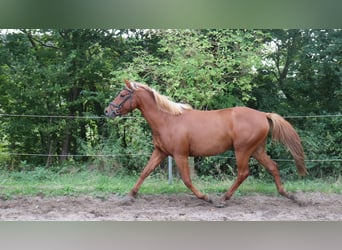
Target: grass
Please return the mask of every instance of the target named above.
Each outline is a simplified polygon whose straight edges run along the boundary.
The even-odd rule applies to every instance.
[[[0,172],[0,198],[5,199],[9,199],[15,196],[27,196],[41,194],[48,196],[76,196],[86,194],[100,197],[104,197],[113,194],[123,195],[129,192],[134,185],[138,177],[136,176],[120,176],[106,174],[94,171],[83,171],[75,173],[59,174],[43,169],[37,168],[36,170],[28,172]],[[320,180],[322,179],[310,180],[284,181],[285,188],[289,191],[294,192],[298,191],[311,192],[342,193],[341,178],[333,180]],[[147,178],[141,187],[139,193],[146,194],[167,194],[190,193],[181,180],[175,178],[172,185],[169,185],[166,177],[160,176],[152,176]],[[255,193],[277,195],[277,191],[273,182],[267,182],[250,177],[240,186],[235,195],[247,195]],[[223,193],[229,188],[233,181],[228,179],[218,180],[209,177],[207,178],[196,178],[192,181],[196,187],[205,193]]]

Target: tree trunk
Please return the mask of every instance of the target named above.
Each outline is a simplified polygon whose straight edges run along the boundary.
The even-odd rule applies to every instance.
[[[60,164],[61,163],[63,163],[68,157],[69,150],[70,146],[71,134],[69,130],[69,128],[67,128],[65,135],[64,141],[63,141],[61,153],[59,157]]]

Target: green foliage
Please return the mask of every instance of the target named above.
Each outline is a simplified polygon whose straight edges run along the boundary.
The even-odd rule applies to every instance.
[[[103,111],[103,103],[106,91],[110,88],[108,83],[106,86],[110,67],[109,59],[113,59],[115,48],[109,46],[116,37],[107,38],[105,31],[85,30],[23,30],[22,33],[6,35],[2,42],[1,53],[4,55],[1,62],[2,75],[4,80],[0,87],[1,94],[0,103],[2,112],[12,114],[67,115],[75,116],[92,115],[101,115]],[[91,128],[101,134],[102,120],[87,124],[84,120],[44,118],[24,118],[12,117],[2,121],[3,128],[11,152],[18,153],[24,152],[49,154],[51,155],[44,164],[48,165],[66,160],[67,156],[53,157],[59,155],[77,154],[78,148],[77,139],[81,138],[87,141],[86,130]],[[27,160],[42,164],[42,157],[23,157],[12,156],[12,165],[21,160]]]
[[[250,94],[253,87],[252,79],[255,73],[255,68],[261,63],[261,59],[257,56],[261,50],[262,33],[257,31],[221,30],[163,30],[161,31],[151,31],[151,36],[158,37],[157,48],[150,49],[150,44],[135,47],[136,58],[111,73],[116,77],[115,80],[121,80],[123,72],[129,76],[154,86],[160,91],[173,98],[177,101],[188,103],[198,109],[206,109],[221,108],[243,104],[252,98]]]
[[[22,29],[16,33],[1,35],[0,50],[0,114],[51,115],[77,116],[83,119],[44,117],[22,117],[0,116],[0,168],[5,170],[22,171],[36,171],[37,176],[45,170],[61,174],[67,171],[68,164],[86,164],[90,168],[112,174],[138,174],[146,163],[153,148],[149,126],[137,111],[132,113],[132,118],[121,118],[113,121],[106,119],[85,119],[84,116],[101,116],[106,105],[123,86],[123,78],[144,82],[177,101],[187,103],[198,109],[217,109],[241,105],[248,106],[267,112],[276,112],[284,116],[303,115],[340,114],[342,109],[341,67],[342,30],[232,30],[226,29],[188,30],[138,30],[60,29],[38,30]],[[289,119],[301,136],[308,160],[307,164],[311,177],[341,176],[341,161],[333,161],[341,158],[341,116],[322,118],[305,118]],[[198,174],[203,177],[210,175],[218,179],[236,176],[236,168],[232,153],[228,152],[218,157],[196,158],[194,162]],[[281,145],[270,144],[267,149],[272,158],[277,159],[283,177],[290,179],[296,178],[296,171],[290,155]],[[269,174],[255,162],[250,161],[252,177],[268,180]],[[66,188],[65,192],[75,192]]]
[[[342,130],[341,132],[342,120],[340,116],[336,118],[313,118],[307,121],[305,125],[306,130],[301,133],[302,135],[303,143],[306,150],[306,155],[308,159],[314,159],[317,161],[308,161],[307,164],[310,173],[313,177],[334,176],[341,176],[342,174],[341,162],[342,148],[340,145],[342,145]],[[318,134],[316,131],[320,131]],[[316,132],[317,134],[313,134]]]
[[[93,169],[99,170],[107,173],[124,174],[138,172],[146,165],[153,148],[151,135],[149,129],[146,128],[146,121],[140,118],[134,119],[117,118],[117,119],[108,123],[105,129],[109,135],[105,138],[102,137],[100,140],[96,140],[96,144],[89,141],[84,141],[80,142],[81,148],[80,153],[84,155],[89,155],[87,160],[91,165],[89,166]]]

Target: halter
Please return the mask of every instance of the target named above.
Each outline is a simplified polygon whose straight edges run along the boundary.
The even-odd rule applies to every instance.
[[[129,89],[125,87],[124,90],[128,91],[130,93],[125,97],[126,98],[119,103],[120,104],[115,104],[114,102],[110,102],[109,105],[110,106],[114,107],[114,110],[112,112],[115,116],[119,116],[121,115],[120,110],[127,101],[130,100],[130,109],[132,109],[132,103],[133,99],[132,96],[134,92],[134,90]]]

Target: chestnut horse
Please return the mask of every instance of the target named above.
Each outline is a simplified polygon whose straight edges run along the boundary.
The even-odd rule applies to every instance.
[[[225,205],[225,201],[231,198],[233,194],[249,174],[249,158],[253,157],[265,167],[272,175],[279,194],[292,200],[298,201],[295,196],[285,191],[282,185],[277,165],[266,153],[265,148],[268,134],[272,131],[272,139],[281,142],[287,147],[294,158],[298,173],[303,176],[307,173],[304,161],[304,154],[299,136],[289,122],[277,114],[261,112],[247,107],[238,107],[208,111],[193,110],[189,105],[172,102],[167,98],[148,86],[137,82],[132,82],[125,80],[125,87],[104,111],[107,116],[113,118],[126,114],[135,109],[139,109],[151,128],[153,136],[154,150],[148,162],[136,183],[126,198],[133,202],[145,178],[168,156],[173,156],[185,185],[199,198],[209,202],[213,201],[207,196],[194,187],[190,178],[188,156],[210,156],[219,154],[233,148],[235,152],[238,176],[236,180],[216,205],[220,207]]]

